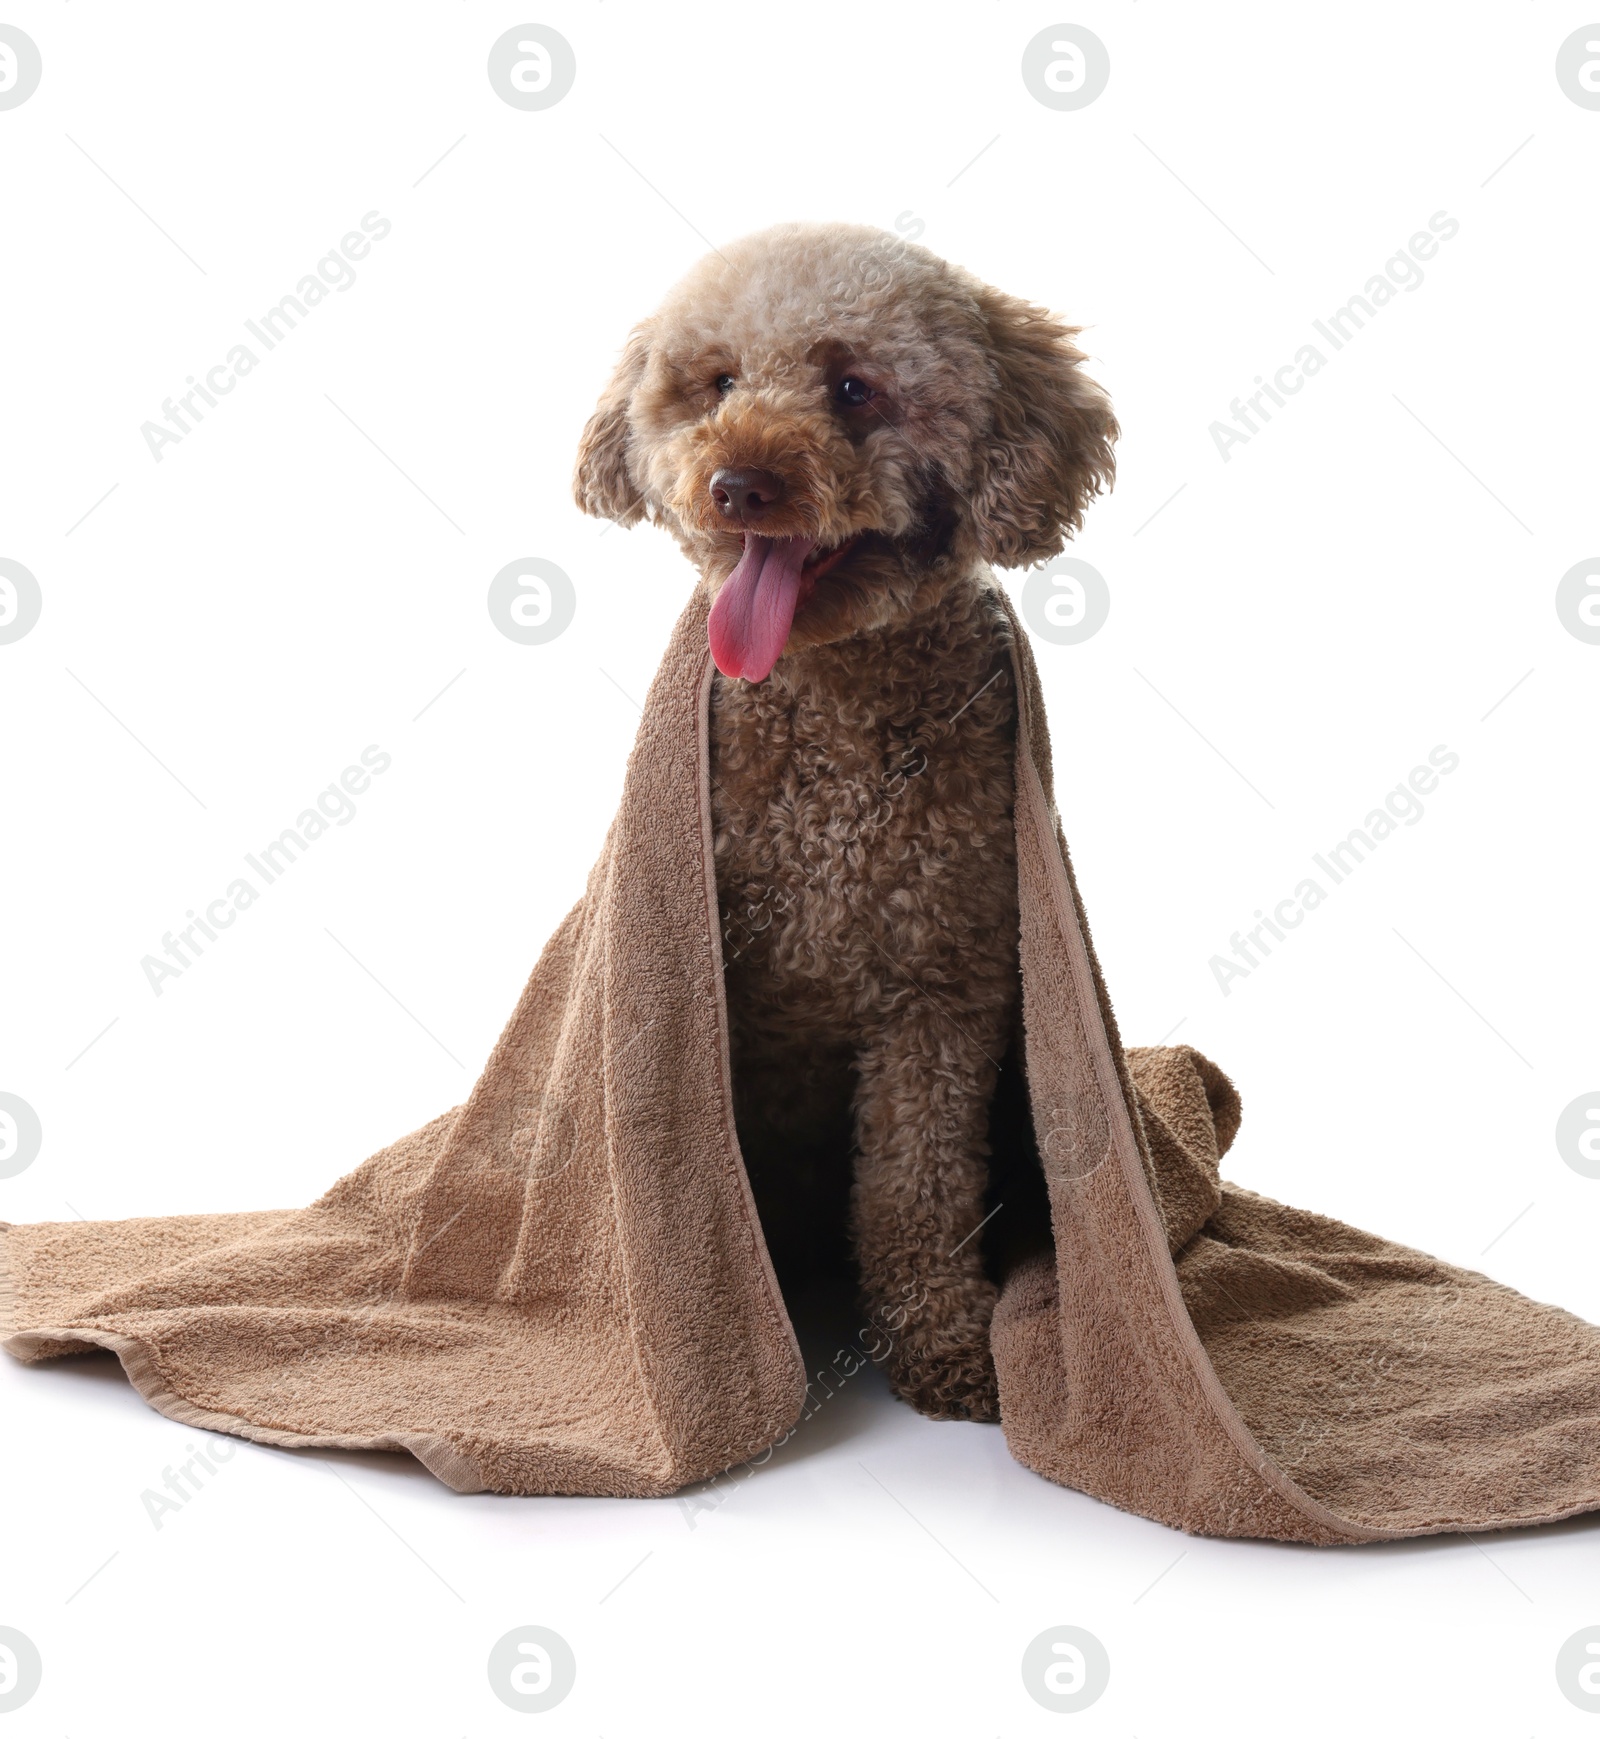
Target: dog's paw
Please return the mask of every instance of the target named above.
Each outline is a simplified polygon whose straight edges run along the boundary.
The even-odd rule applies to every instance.
[[[996,1423],[999,1418],[998,1384],[985,1326],[981,1340],[954,1347],[930,1348],[902,1345],[890,1362],[888,1375],[893,1392],[929,1418]]]

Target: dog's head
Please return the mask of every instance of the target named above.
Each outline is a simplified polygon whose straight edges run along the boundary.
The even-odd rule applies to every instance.
[[[781,655],[891,624],[979,560],[1016,567],[1051,558],[1079,525],[1087,502],[1112,480],[1116,426],[1105,392],[1083,372],[1075,331],[1039,308],[990,288],[926,250],[871,228],[789,224],[749,237],[705,258],[630,337],[618,369],[582,436],[574,487],[581,508],[627,526],[646,516],[670,528],[716,592],[710,623],[712,650],[724,674],[762,681]]]

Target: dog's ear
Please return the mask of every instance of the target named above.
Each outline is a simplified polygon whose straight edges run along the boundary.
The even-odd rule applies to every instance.
[[[636,327],[628,340],[612,378],[585,427],[579,445],[573,483],[574,498],[582,511],[629,527],[644,515],[645,502],[631,475],[628,463],[630,440],[629,405],[648,358],[651,343],[646,327]]]
[[[1072,342],[1079,330],[1064,325],[1042,308],[984,286],[976,295],[986,326],[994,381],[988,429],[978,442],[972,503],[979,550],[986,560],[1003,567],[1020,567],[1051,558],[1079,526],[1088,503],[1114,480],[1113,444],[1119,432],[1107,394],[1081,369],[1085,358]]]

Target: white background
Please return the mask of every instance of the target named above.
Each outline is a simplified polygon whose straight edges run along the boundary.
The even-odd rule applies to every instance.
[[[4,331],[1,551],[40,580],[41,622],[0,654],[4,908],[0,1084],[37,1108],[44,1151],[0,1196],[12,1221],[294,1205],[466,1093],[550,928],[576,896],[616,800],[636,710],[691,579],[665,535],[584,520],[567,493],[576,437],[628,328],[706,246],[783,218],[842,218],[907,231],[991,281],[1079,320],[1123,422],[1120,481],[1076,545],[1111,587],[1109,624],[1080,647],[1040,645],[1067,831],[1126,1040],[1189,1039],[1235,1075],[1247,1105],[1235,1179],[1403,1239],[1600,1319],[1600,1187],[1562,1165],[1552,1134],[1560,1109],[1600,1084],[1596,1044],[1596,648],[1562,629],[1555,583],[1597,548],[1596,173],[1600,117],[1561,94],[1555,50],[1590,14],[1567,5],[1200,9],[1157,1],[1039,7],[549,5],[147,7],[11,2],[2,14],[41,47],[43,84],[0,122]],[[45,1685],[3,1734],[120,1733],[144,1710],[165,1729],[495,1735],[529,1725],[489,1693],[487,1651],[514,1624],[552,1625],[578,1653],[578,1688],[540,1729],[572,1736],[660,1731],[1160,1734],[1207,1716],[1237,1732],[1584,1732],[1552,1673],[1560,1642],[1600,1616],[1597,1525],[1333,1552],[1189,1539],[1047,1484],[1008,1459],[998,1428],[922,1422],[863,1377],[722,1505],[455,1497],[402,1457],[292,1454],[248,1446],[158,1532],[139,1500],[191,1443],[100,1360],[1,1370],[6,1548],[0,1614],[42,1650]],[[373,742],[394,765],[315,849],[158,999],[138,964]],[[1273,957],[1224,997],[1207,963],[1441,742],[1461,768]],[[139,431],[373,209],[394,229],[330,299],[157,464]],[[1442,209],[1460,233],[1258,436],[1221,461],[1207,430]],[[1022,1649],[1052,1624],[1088,1626],[1111,1651],[1111,1689],[1081,1716],[1048,1715],[1022,1689]],[[488,619],[488,579],[526,554],[557,561],[577,586],[574,626],[547,647],[513,645]],[[1023,45],[1062,17],[1093,29],[1112,56],[1107,92],[1081,112],[1047,110],[1021,83]],[[531,17],[573,44],[578,80],[558,107],[521,113],[489,88],[489,44]]]

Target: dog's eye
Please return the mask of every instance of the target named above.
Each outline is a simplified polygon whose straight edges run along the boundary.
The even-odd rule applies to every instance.
[[[725,395],[733,388],[735,381],[733,375],[724,373],[717,376],[714,382],[715,389],[719,395]]]
[[[858,377],[846,376],[840,380],[835,390],[835,399],[840,405],[850,408],[857,408],[870,402],[875,396],[873,389]]]

